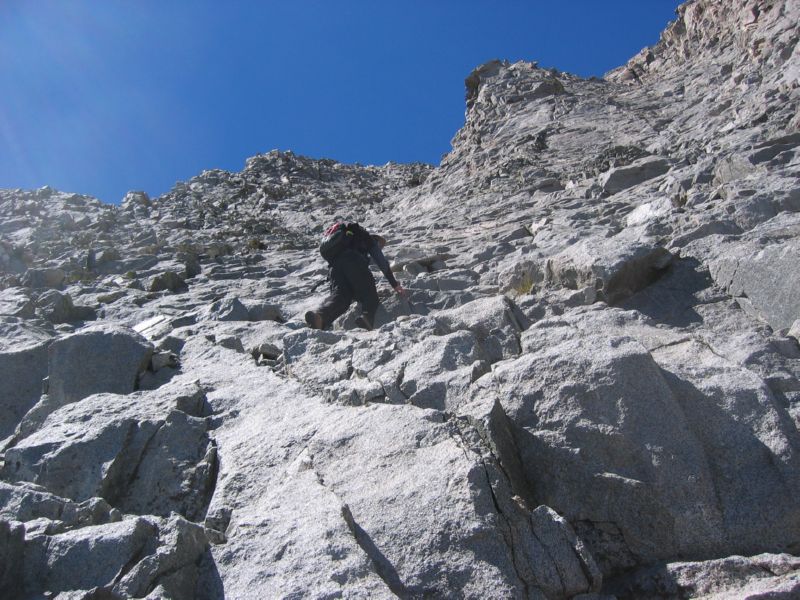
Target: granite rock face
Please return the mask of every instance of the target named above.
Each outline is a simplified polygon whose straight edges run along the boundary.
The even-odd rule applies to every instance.
[[[795,0],[693,0],[682,5],[659,41],[601,79],[586,80],[532,63],[492,61],[467,75],[465,123],[440,165],[349,165],[276,151],[252,157],[241,172],[206,171],[157,198],[131,191],[119,206],[51,189],[0,191],[0,596],[11,598],[419,598],[796,598],[800,579],[800,183],[800,4]],[[371,332],[359,327],[355,306],[325,331],[307,329],[303,318],[326,294],[326,266],[316,250],[320,232],[337,217],[358,221],[387,238],[386,254],[410,297],[403,300],[379,282],[382,304]]]

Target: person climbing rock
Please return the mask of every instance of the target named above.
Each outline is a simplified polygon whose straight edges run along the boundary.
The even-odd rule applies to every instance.
[[[337,222],[326,230],[319,250],[330,266],[328,277],[331,293],[317,310],[308,311],[304,317],[309,327],[316,329],[324,329],[348,309],[353,300],[360,302],[362,307],[362,314],[357,321],[358,325],[367,329],[372,329],[379,302],[375,280],[369,268],[370,258],[376,263],[396,293],[405,298],[408,294],[392,274],[389,264],[382,251],[386,241],[382,236],[371,234],[357,223]]]

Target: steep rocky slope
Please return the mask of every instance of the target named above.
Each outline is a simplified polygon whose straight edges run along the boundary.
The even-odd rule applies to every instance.
[[[466,121],[441,165],[357,166],[272,151],[249,159],[242,173],[207,171],[158,199],[133,191],[119,207],[49,189],[0,191],[0,478],[0,597],[17,598],[501,597],[506,598],[791,598],[800,596],[800,64],[798,0],[693,0],[683,5],[659,43],[601,79],[586,80],[529,63],[488,62],[466,78]],[[357,220],[389,237],[387,256],[412,298],[405,302],[383,287],[379,329],[356,329],[354,307],[328,331],[308,330],[301,317],[323,295],[326,269],[316,250],[318,234],[337,216]]]

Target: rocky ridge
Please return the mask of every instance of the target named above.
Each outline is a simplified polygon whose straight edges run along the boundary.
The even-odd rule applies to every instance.
[[[797,0],[693,0],[681,6],[660,41],[602,79],[587,80],[530,63],[487,62],[466,78],[466,121],[439,167],[389,164],[370,168],[275,151],[250,158],[242,172],[207,171],[156,199],[132,191],[118,207],[53,189],[0,191],[0,596],[9,598],[488,597],[535,598],[792,598],[800,594],[800,276],[800,60]],[[301,317],[323,294],[326,268],[316,249],[319,232],[337,216],[357,220],[389,237],[387,254],[411,297],[407,303],[384,289],[378,329],[356,329],[354,307],[328,331],[307,330]]]

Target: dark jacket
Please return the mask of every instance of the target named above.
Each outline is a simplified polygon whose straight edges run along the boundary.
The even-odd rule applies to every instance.
[[[379,268],[393,288],[397,287],[398,283],[393,274],[389,264],[382,251],[380,246],[370,234],[368,231],[356,223],[352,223],[348,226],[348,230],[353,232],[353,237],[352,248],[360,253],[368,264],[370,257]]]

